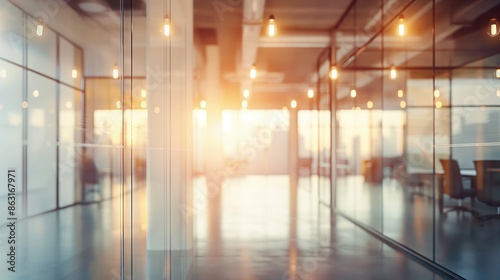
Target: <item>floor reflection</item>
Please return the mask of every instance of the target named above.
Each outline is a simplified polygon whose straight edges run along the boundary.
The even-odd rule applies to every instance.
[[[246,176],[228,179],[223,185],[220,193],[216,196],[197,201],[209,207],[203,211],[199,211],[196,218],[197,234],[194,279],[254,279],[384,279],[388,278],[409,279],[433,279],[434,275],[420,266],[384,245],[349,222],[339,217],[331,219],[329,209],[319,203],[318,178],[304,177],[295,182],[290,180],[288,176]],[[201,194],[205,194],[204,184],[205,178],[196,178],[197,191]],[[201,205],[198,209],[205,209]]]
[[[403,182],[389,178],[385,178],[382,184],[374,184],[366,183],[362,176],[341,176],[337,181],[338,192],[337,202],[341,211],[358,220],[382,232],[387,236],[401,243],[432,260],[435,249],[435,258],[437,263],[468,279],[495,279],[498,272],[497,266],[492,263],[500,257],[500,241],[498,237],[500,232],[500,222],[492,221],[482,226],[474,220],[470,213],[458,212],[452,212],[446,215],[439,213],[438,207],[433,204],[431,186],[427,186],[416,188]],[[494,209],[476,200],[474,207],[481,213],[492,213]],[[457,205],[457,201],[445,196],[444,201],[445,207]],[[464,205],[470,206],[470,201],[466,199]]]
[[[34,217],[20,222],[17,234],[19,262],[18,272],[4,276],[5,267],[2,261],[2,279],[73,280],[99,279],[110,280],[120,280],[121,263],[124,269],[123,279],[221,280],[238,279],[248,280],[287,279],[305,280],[344,279],[440,279],[426,269],[380,242],[345,219],[331,215],[329,209],[320,203],[318,178],[303,177],[292,183],[288,176],[246,176],[232,178],[226,181],[219,192],[208,193],[206,180],[202,177],[195,178],[195,234],[196,240],[193,259],[189,257],[190,252],[161,252],[151,253],[146,251],[146,195],[144,187],[136,189],[131,197],[127,195],[123,205],[118,198],[103,202],[72,207]],[[1,231],[0,253],[6,251],[5,231]],[[121,209],[132,211],[132,215],[121,216]],[[184,274],[188,262],[190,274]]]

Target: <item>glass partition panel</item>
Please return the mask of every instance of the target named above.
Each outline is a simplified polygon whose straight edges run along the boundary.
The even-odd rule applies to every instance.
[[[24,37],[24,29],[25,25],[23,19],[23,13],[9,2],[6,0],[0,0],[0,7],[1,5],[0,14],[0,58],[11,61],[20,65],[23,63]]]
[[[498,3],[489,12],[487,7],[480,13],[474,13],[475,2],[465,2],[454,11],[462,11],[469,9],[468,15],[476,23],[466,31],[454,23],[463,22],[465,18],[458,12],[448,13],[449,19],[438,17],[435,24],[436,40],[436,88],[442,95],[436,98],[436,172],[442,172],[442,177],[438,177],[438,191],[435,215],[435,262],[468,279],[480,279],[495,278],[498,273],[497,265],[489,261],[499,257],[500,240],[497,234],[500,228],[498,211],[499,199],[494,186],[498,186],[498,173],[491,172],[494,166],[485,167],[485,163],[475,163],[487,160],[495,164],[500,158],[500,75],[496,73],[500,61],[499,42],[498,37],[489,35],[490,30],[489,21],[498,15]],[[450,7],[442,3],[436,3],[436,13],[444,14]],[[452,160],[448,169],[438,159],[443,157],[442,152],[447,152],[445,158]],[[438,109],[438,101],[443,101],[442,109]],[[449,92],[443,95],[443,87]],[[438,129],[439,121],[443,125]],[[443,135],[446,130],[449,135]]]
[[[0,133],[2,136],[2,143],[0,146],[0,177],[3,182],[8,182],[8,170],[15,170],[14,174],[15,178],[15,190],[9,192],[6,185],[0,189],[0,204],[7,206],[9,195],[15,197],[16,209],[16,217],[20,218],[27,214],[22,212],[24,206],[23,201],[23,131],[23,110],[22,106],[23,96],[23,87],[22,83],[23,79],[23,71],[21,68],[5,62],[0,62],[1,71],[5,71],[6,75],[0,78]],[[4,210],[0,212],[0,221],[6,221],[8,212]]]
[[[57,99],[56,88],[56,83],[49,79],[30,72],[28,74],[28,96],[25,104],[27,108],[27,142],[28,146],[27,155],[27,191],[28,189],[27,198],[27,212],[29,216],[45,212],[56,208],[56,174],[57,162],[56,151],[57,147],[56,136],[57,131],[56,118],[56,103]]]
[[[77,202],[77,196],[79,191],[81,191],[81,166],[79,160],[82,156],[82,138],[83,132],[81,128],[83,116],[83,104],[82,100],[83,96],[81,92],[65,86],[61,86],[59,98],[59,179],[58,183],[59,189],[59,207],[67,206]]]
[[[55,32],[45,26],[43,29],[43,34],[40,36],[29,36],[33,34],[28,33],[27,50],[27,66],[33,70],[48,76],[51,78],[56,78],[57,60],[57,36]],[[28,20],[30,26],[36,31],[37,20],[29,17]]]
[[[81,88],[82,86],[83,75],[82,60],[82,51],[74,45],[65,39],[59,36],[59,66],[60,78],[61,82],[68,84],[77,88]]]
[[[330,145],[331,131],[331,116],[329,110],[320,110],[319,131],[319,171],[319,201],[329,206],[331,202],[330,192],[331,186],[331,174],[330,161],[331,149]]]
[[[312,175],[316,170],[317,161],[315,159],[318,151],[317,146],[318,141],[317,137],[318,133],[317,131],[318,125],[318,111],[309,109],[311,110],[298,110],[298,148],[299,146],[298,155],[299,159],[298,174],[300,176],[308,175]],[[310,100],[310,108],[312,108],[312,100]]]

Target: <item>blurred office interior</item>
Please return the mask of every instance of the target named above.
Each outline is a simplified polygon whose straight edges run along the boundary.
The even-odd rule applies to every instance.
[[[496,0],[210,0],[0,0],[0,205],[0,279],[6,279],[354,279],[497,279],[500,245],[500,1]],[[7,225],[16,216],[16,273],[8,270],[9,235]],[[15,191],[8,190],[9,174],[15,174]],[[15,215],[10,214],[9,206],[15,206]]]

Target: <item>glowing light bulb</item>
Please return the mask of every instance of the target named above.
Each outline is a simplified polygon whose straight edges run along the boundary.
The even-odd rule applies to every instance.
[[[6,78],[7,74],[7,73],[6,69],[1,69],[0,72],[0,77],[2,78]]]
[[[115,107],[119,109],[121,108],[121,102],[120,101],[116,101],[115,103]]]
[[[36,27],[36,32],[35,32],[38,37],[41,37],[43,35],[44,27],[43,21],[42,19],[38,19]]]
[[[243,100],[242,103],[242,109],[247,109],[248,107],[248,101],[247,100]]]
[[[499,97],[500,97],[500,89],[497,89],[496,92],[496,96]]]
[[[29,103],[26,101],[22,101],[22,104],[21,105],[23,109],[25,109],[29,107]]]
[[[495,70],[495,74],[496,78],[500,78],[500,67],[497,67],[496,72]]]
[[[490,22],[488,31],[488,35],[492,36],[490,37],[494,37],[496,36],[500,33],[499,30],[499,25],[496,19],[497,18],[494,18],[490,19]]]
[[[76,79],[78,77],[78,73],[77,69],[73,69],[71,73],[72,78]]]
[[[404,94],[403,90],[398,90],[398,97],[401,98],[402,98]]]
[[[393,80],[397,78],[397,71],[395,66],[391,66],[390,71],[390,78]]]
[[[119,77],[119,71],[117,66],[115,65],[113,68],[112,72],[112,76],[115,80],[116,79]]]
[[[308,96],[308,98],[313,98],[314,96],[314,90],[313,89],[309,89],[307,94]]]
[[[247,89],[246,88],[243,92],[243,96],[244,98],[248,98],[250,94],[250,91]]]
[[[290,107],[295,109],[297,106],[297,101],[296,100],[292,100],[290,105],[292,106]]]
[[[205,109],[207,106],[207,104],[205,100],[201,100],[203,101],[200,101],[200,107],[201,109]]]
[[[171,33],[171,29],[170,22],[169,18],[165,18],[164,20],[164,24],[163,29],[164,36],[169,37]]]
[[[332,66],[330,70],[329,75],[330,79],[335,80],[338,78],[338,71],[336,67],[337,66]]]
[[[440,92],[437,88],[435,91],[434,89],[434,96],[435,98],[439,98],[440,96]]]
[[[255,64],[254,64],[250,70],[250,77],[251,79],[255,79],[257,75],[257,72]]]
[[[398,29],[398,35],[401,36],[405,36],[407,31],[406,32],[405,20],[404,22],[404,17],[402,14],[399,18]]]
[[[67,109],[71,109],[72,107],[72,102],[71,101],[67,101],[65,105]]]
[[[401,102],[400,100],[400,108],[406,108],[406,101],[402,100]]]
[[[355,89],[352,89],[350,93],[351,97],[354,98],[356,97],[357,93]]]
[[[367,107],[368,109],[372,109],[374,104],[373,103],[372,101],[368,101],[367,103]]]
[[[34,96],[32,97],[36,97],[35,98],[39,96],[39,91],[38,90],[34,90],[32,94]]]
[[[141,97],[144,98],[147,96],[147,93],[145,89],[142,89],[141,92]]]
[[[440,109],[441,107],[442,109],[442,102],[440,101],[436,101],[436,108]]]
[[[141,101],[141,108],[143,108],[143,109],[147,107],[147,102],[145,101]]]
[[[268,22],[267,35],[271,37],[274,37],[276,34],[276,25],[274,15],[270,15]]]

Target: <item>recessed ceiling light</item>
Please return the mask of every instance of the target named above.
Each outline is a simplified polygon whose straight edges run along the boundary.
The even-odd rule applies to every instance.
[[[90,13],[101,13],[106,11],[107,9],[107,7],[102,4],[97,2],[84,1],[79,3],[78,2],[78,6],[82,11]]]

